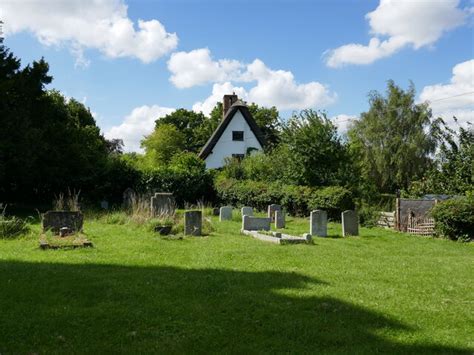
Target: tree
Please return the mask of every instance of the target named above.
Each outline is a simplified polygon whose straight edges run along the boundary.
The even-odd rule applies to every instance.
[[[172,157],[176,154],[183,151],[186,145],[185,141],[186,137],[184,133],[179,130],[175,125],[169,124],[160,124],[156,129],[141,142],[141,147],[145,149],[145,159],[152,165],[168,165]]]
[[[293,184],[311,186],[322,186],[338,184],[342,184],[344,174],[349,175],[347,171],[343,172],[347,159],[346,149],[339,136],[335,125],[329,120],[324,112],[319,112],[312,110],[303,110],[299,113],[293,115],[283,127],[281,138],[281,145],[276,149],[282,154],[278,154],[285,160],[286,171],[285,175],[287,180],[291,181]],[[274,159],[279,158],[275,155]]]
[[[365,191],[372,186],[379,192],[392,193],[397,189],[407,188],[411,181],[420,178],[432,164],[430,156],[435,150],[439,136],[439,120],[432,120],[432,114],[427,104],[415,104],[415,90],[412,83],[406,92],[390,80],[387,87],[386,97],[375,91],[369,94],[370,109],[361,115],[360,120],[354,122],[348,134],[354,165],[360,174]]]

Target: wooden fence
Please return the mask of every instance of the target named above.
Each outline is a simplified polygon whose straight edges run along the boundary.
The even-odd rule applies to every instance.
[[[386,228],[394,228],[395,226],[395,212],[380,212],[380,214],[379,218],[377,222],[377,226],[383,227]]]
[[[426,236],[432,236],[434,233],[435,220],[432,218],[418,218],[410,216],[408,218],[407,228],[407,232],[411,234]]]

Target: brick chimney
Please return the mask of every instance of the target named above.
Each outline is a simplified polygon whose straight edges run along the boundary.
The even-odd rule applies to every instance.
[[[238,100],[238,96],[237,96],[234,91],[233,94],[224,95],[223,100],[223,116],[224,118],[226,114],[230,107]]]

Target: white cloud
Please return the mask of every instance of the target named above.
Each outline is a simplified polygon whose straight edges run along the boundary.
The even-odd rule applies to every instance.
[[[248,94],[245,89],[241,87],[237,87],[233,86],[229,81],[224,83],[216,83],[213,85],[212,94],[202,102],[197,102],[193,105],[192,109],[196,112],[202,112],[206,115],[209,115],[212,110],[218,102],[222,101],[224,95],[229,94],[235,92],[240,99],[247,100],[248,98]]]
[[[157,105],[149,106],[146,105],[136,108],[124,119],[122,124],[113,127],[104,134],[107,139],[119,138],[124,140],[125,151],[143,152],[140,146],[140,142],[144,137],[152,132],[155,126],[155,120],[173,112],[173,108],[162,107]]]
[[[359,119],[359,117],[354,115],[340,114],[330,118],[337,127],[340,134],[344,134],[347,133],[349,127],[353,121]]]
[[[280,110],[309,108],[312,107],[324,107],[334,102],[337,98],[336,93],[331,93],[325,85],[315,81],[300,84],[296,82],[294,76],[290,71],[278,70],[273,70],[267,67],[263,61],[256,59],[251,64],[245,64],[235,60],[224,59],[214,61],[208,48],[203,48],[187,52],[179,52],[172,55],[168,63],[168,68],[171,73],[170,81],[178,88],[187,88],[212,82],[214,83],[212,94],[205,100],[194,105],[193,110],[209,113],[216,102],[222,100],[222,95],[234,91],[245,100],[265,106],[275,106]],[[236,87],[234,83],[257,83],[246,91],[243,87]]]
[[[326,52],[325,57],[327,66],[335,68],[350,64],[369,64],[377,60],[391,55],[403,48],[410,45],[416,49],[433,44],[441,37],[443,33],[463,24],[470,11],[458,8],[459,0],[440,0],[424,1],[402,0],[381,0],[379,5],[374,11],[367,14],[366,18],[370,23],[372,37],[368,45],[351,43]],[[377,36],[385,36],[389,38],[382,41]]]
[[[453,115],[457,117],[459,124],[464,125],[468,122],[474,123],[474,59],[472,59],[455,65],[452,71],[452,76],[449,84],[437,84],[424,87],[420,94],[420,101],[427,101],[432,109],[434,117],[441,117],[451,125],[454,125]]]
[[[35,35],[42,44],[49,46],[67,46],[76,58],[76,65],[87,65],[88,61],[84,56],[84,49],[97,49],[109,58],[127,57],[135,57],[146,63],[153,61],[175,49],[179,40],[175,33],[168,33],[165,28],[159,21],[154,19],[147,21],[139,19],[137,25],[127,16],[127,6],[120,0],[77,0],[59,1],[53,0],[33,1],[3,0],[2,5],[2,15],[4,22],[4,31],[6,36],[23,31],[28,31]]]
[[[226,59],[215,61],[211,58],[211,54],[208,48],[203,48],[185,52],[178,52],[172,54],[168,62],[168,68],[172,75],[169,80],[178,88],[186,88],[211,82],[222,82],[239,75],[239,71],[243,65],[239,62],[235,60],[230,60]]]

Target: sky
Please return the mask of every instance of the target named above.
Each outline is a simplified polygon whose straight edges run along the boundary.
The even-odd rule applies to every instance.
[[[25,65],[44,56],[54,80],[47,89],[58,88],[66,97],[73,97],[89,107],[106,138],[119,138],[124,140],[126,151],[140,151],[140,140],[153,130],[155,120],[181,107],[208,114],[224,94],[235,92],[245,101],[278,108],[283,119],[290,117],[294,111],[309,108],[326,111],[342,132],[369,107],[368,94],[372,89],[384,93],[389,78],[404,89],[413,81],[417,92],[417,102],[429,102],[435,116],[441,116],[454,128],[474,121],[474,0],[219,0],[167,0],[163,1],[99,0],[0,0],[0,18],[3,22],[4,43]]]

